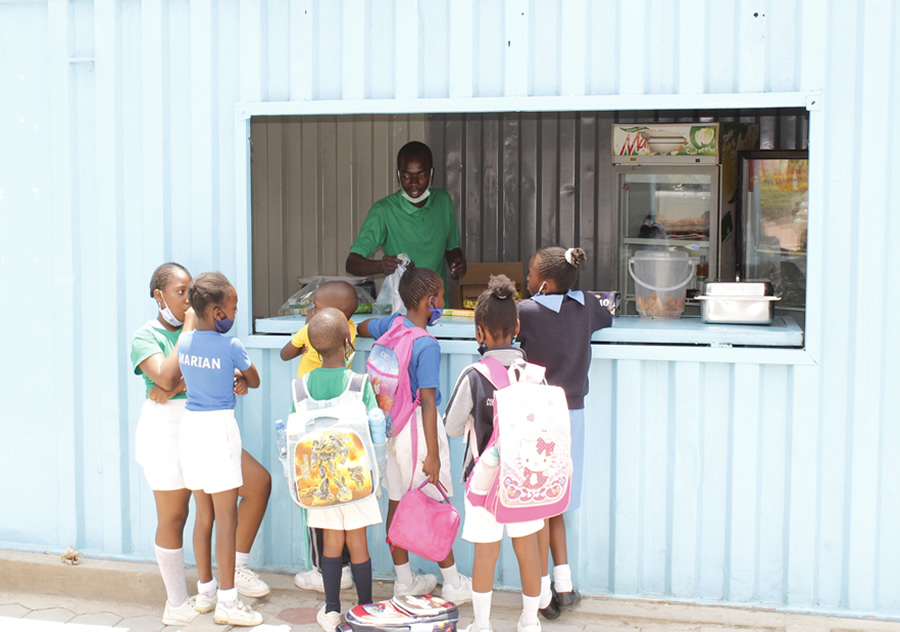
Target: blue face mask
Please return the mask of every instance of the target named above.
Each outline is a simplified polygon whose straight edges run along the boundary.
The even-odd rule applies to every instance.
[[[436,324],[440,319],[442,317],[443,309],[435,307],[436,306],[429,305],[430,316],[427,325],[432,326]],[[436,296],[432,298],[434,298],[436,302]]]
[[[233,326],[233,320],[227,317],[221,319],[215,319],[215,326],[217,331],[222,334],[225,334],[229,332]]]

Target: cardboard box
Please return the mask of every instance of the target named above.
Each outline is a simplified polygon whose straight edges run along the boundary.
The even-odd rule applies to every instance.
[[[522,296],[526,296],[524,265],[522,261],[517,262],[468,263],[466,275],[459,280],[459,285],[451,287],[450,300],[450,308],[465,308],[465,299],[476,299],[486,288],[491,275],[504,274],[516,283],[516,289]]]

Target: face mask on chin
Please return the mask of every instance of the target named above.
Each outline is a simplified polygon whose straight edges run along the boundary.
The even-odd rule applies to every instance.
[[[183,326],[183,321],[178,320],[174,315],[166,303],[163,297],[163,307],[159,308],[159,312],[162,317],[167,323],[173,327],[177,328]]]

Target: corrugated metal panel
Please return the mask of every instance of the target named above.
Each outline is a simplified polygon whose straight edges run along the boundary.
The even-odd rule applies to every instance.
[[[274,117],[257,117],[251,124],[252,158],[253,317],[273,316],[285,300],[300,288],[296,278],[311,275],[346,276],[344,265],[350,247],[369,208],[375,201],[396,190],[396,155],[400,147],[409,140],[425,140],[425,116]]]
[[[153,559],[154,502],[133,459],[133,429],[143,393],[127,362],[130,333],[154,313],[146,282],[157,263],[177,258],[195,272],[214,268],[241,279],[250,217],[235,185],[235,149],[246,147],[233,121],[236,102],[505,97],[516,112],[524,95],[695,95],[818,90],[810,123],[810,288],[807,348],[815,364],[798,367],[707,362],[611,361],[594,372],[591,402],[599,411],[590,432],[612,464],[597,474],[597,497],[577,520],[609,526],[572,536],[583,559],[576,575],[584,590],[784,605],[890,616],[900,614],[900,467],[892,388],[900,378],[898,333],[891,320],[900,309],[891,274],[900,267],[893,239],[900,227],[890,206],[900,171],[893,149],[900,146],[900,127],[892,117],[900,101],[900,10],[888,0],[860,3],[808,0],[749,3],[686,1],[662,6],[645,0],[549,3],[536,0],[393,2],[250,0],[49,1],[45,3],[0,3],[0,137],[12,150],[0,152],[0,282],[5,300],[0,329],[9,333],[0,375],[0,409],[7,440],[0,443],[3,486],[0,492],[0,545],[39,551],[74,545],[91,555]],[[283,393],[275,382],[243,403],[246,445],[257,455],[272,451],[260,420],[277,412],[263,395]],[[276,511],[254,551],[254,564],[296,544]],[[556,205],[563,178],[523,165],[543,182],[547,209]],[[599,235],[569,198],[559,211],[584,234]],[[522,134],[553,136],[556,123],[529,121]],[[779,133],[798,142],[808,134],[799,121]],[[535,229],[517,249],[528,253],[542,233]],[[492,158],[497,195],[503,190],[497,158]],[[273,359],[269,374],[280,383],[286,376]],[[574,118],[563,118],[559,132],[572,135]],[[552,232],[557,226],[535,214],[535,225]],[[556,152],[546,162],[575,160]],[[499,148],[499,128],[487,141]]]

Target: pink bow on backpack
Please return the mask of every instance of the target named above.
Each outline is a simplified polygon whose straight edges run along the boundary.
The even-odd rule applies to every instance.
[[[536,449],[538,454],[544,453],[548,456],[552,455],[555,447],[555,442],[546,441],[542,438],[538,438],[537,443]]]

